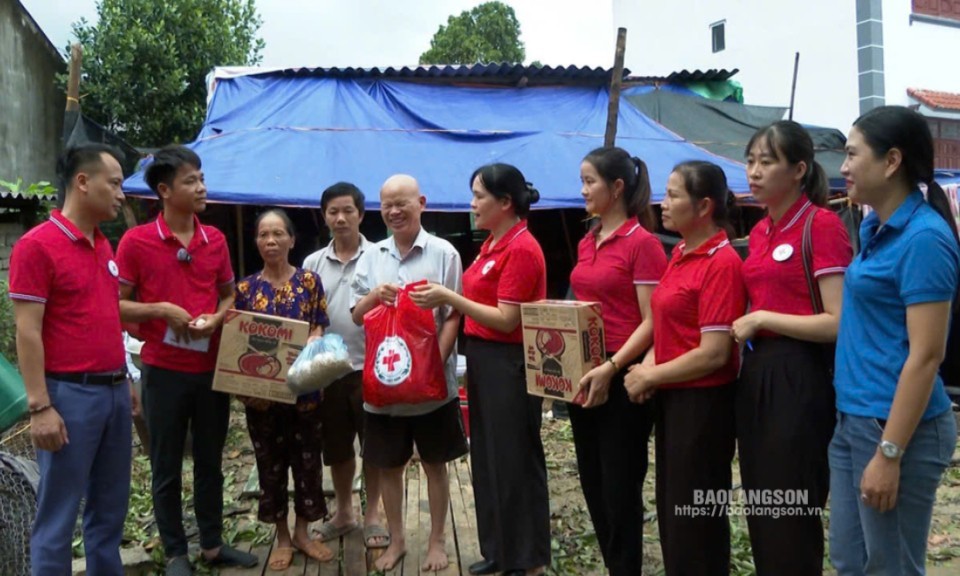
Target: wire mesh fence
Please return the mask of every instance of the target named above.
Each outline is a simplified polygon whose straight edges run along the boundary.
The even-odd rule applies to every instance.
[[[28,421],[24,421],[14,426],[0,437],[0,528],[0,574],[7,576],[30,575],[29,544],[31,527],[36,511],[36,484],[39,479],[34,450],[30,438]]]

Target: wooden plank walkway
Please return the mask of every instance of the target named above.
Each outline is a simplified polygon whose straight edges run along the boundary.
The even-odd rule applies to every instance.
[[[421,571],[421,560],[425,554],[430,531],[430,519],[428,499],[428,487],[425,475],[418,462],[410,464],[406,472],[403,512],[406,526],[407,554],[394,570],[387,573],[391,576],[468,576],[468,566],[480,559],[476,528],[474,499],[468,458],[448,464],[450,503],[446,523],[446,548],[451,564],[446,570],[436,572]],[[326,544],[336,553],[334,559],[326,564],[309,560],[299,553],[295,554],[293,565],[285,572],[269,571],[266,562],[273,545],[253,546],[246,545],[242,549],[249,550],[260,558],[260,566],[252,569],[226,569],[219,572],[220,576],[250,576],[258,574],[265,576],[364,576],[375,571],[372,564],[381,551],[368,552],[364,545],[362,530],[359,529]],[[362,518],[359,493],[354,493],[354,505],[357,518]]]

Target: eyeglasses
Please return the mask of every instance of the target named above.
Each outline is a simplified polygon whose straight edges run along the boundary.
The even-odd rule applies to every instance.
[[[188,252],[186,248],[180,248],[177,252],[176,256],[178,261],[188,263],[192,262],[192,255]]]

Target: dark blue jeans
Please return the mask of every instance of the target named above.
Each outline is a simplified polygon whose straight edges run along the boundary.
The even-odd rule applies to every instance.
[[[212,390],[213,373],[184,373],[145,365],[142,374],[144,411],[150,434],[150,457],[152,472],[152,491],[156,520],[167,559],[188,554],[188,546],[183,523],[183,506],[181,495],[184,448],[188,425],[192,433],[192,452],[194,463],[194,504],[202,549],[215,549],[222,544],[223,487],[222,454],[228,426],[229,410],[229,395]]]
[[[863,472],[875,454],[883,432],[880,422],[875,419],[838,413],[835,433],[829,449],[831,476],[830,558],[839,576],[912,576],[925,574],[925,553],[937,488],[944,471],[949,464],[957,441],[957,428],[954,413],[948,412],[919,424],[902,458],[899,487],[895,508],[883,514],[861,502],[860,483]]]
[[[47,378],[47,387],[51,402],[65,423],[69,442],[56,452],[37,450],[37,456],[41,477],[38,493],[37,512],[31,539],[31,565],[34,576],[50,576],[71,575],[71,545],[81,499],[86,498],[83,519],[84,544],[88,574],[119,576],[124,573],[119,553],[129,498],[131,469],[131,410],[129,385],[105,386],[65,382]]]

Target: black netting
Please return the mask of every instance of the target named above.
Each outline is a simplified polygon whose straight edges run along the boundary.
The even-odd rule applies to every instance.
[[[30,575],[29,546],[31,528],[36,512],[36,490],[39,477],[27,424],[16,426],[0,440],[0,528],[0,574],[7,576]]]

